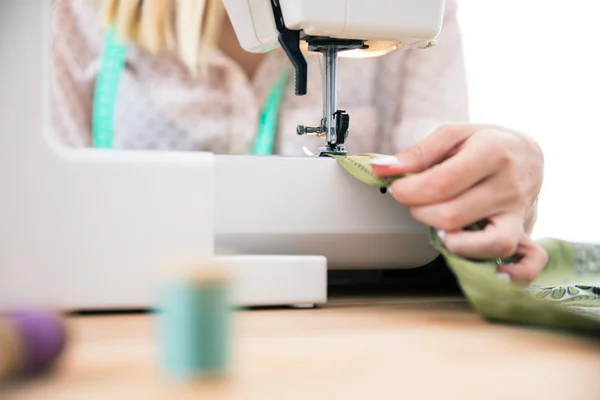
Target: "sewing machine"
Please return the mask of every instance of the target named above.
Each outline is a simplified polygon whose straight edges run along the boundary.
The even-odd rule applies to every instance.
[[[437,256],[428,243],[426,228],[412,219],[408,210],[386,195],[353,179],[324,153],[342,153],[352,125],[349,114],[336,108],[336,73],[338,53],[374,56],[399,48],[432,46],[441,28],[445,0],[248,0],[223,0],[241,44],[247,51],[264,52],[282,45],[296,69],[296,94],[306,93],[305,51],[323,53],[324,119],[289,134],[309,134],[322,141],[321,154],[303,157],[256,156],[219,156],[206,152],[177,152],[70,149],[58,144],[52,132],[49,109],[50,45],[50,1],[3,0],[0,4],[0,133],[0,306],[21,300],[49,302],[65,309],[106,309],[152,307],[157,261],[170,257],[217,258],[230,265],[236,278],[235,302],[239,305],[277,305],[320,304],[327,300],[327,269],[395,269],[423,267]],[[232,252],[224,256],[220,249]]]

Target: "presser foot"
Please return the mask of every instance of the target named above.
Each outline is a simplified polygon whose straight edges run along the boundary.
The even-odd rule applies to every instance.
[[[315,127],[300,125],[297,128],[297,135],[316,136],[322,138],[327,136],[328,141],[326,145],[319,148],[320,156],[333,155],[346,155],[345,143],[349,134],[349,126],[350,118],[345,110],[337,110],[333,115],[333,125],[328,138],[327,118],[322,119],[321,126]]]
[[[345,156],[348,154],[347,153],[344,146],[338,146],[334,148],[333,148],[329,146],[324,146],[320,148],[319,149],[319,157],[332,156]]]

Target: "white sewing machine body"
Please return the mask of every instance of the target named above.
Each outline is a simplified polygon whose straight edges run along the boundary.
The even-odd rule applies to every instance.
[[[441,31],[446,0],[280,0],[279,2],[286,27],[293,30],[301,30],[305,36],[324,36],[332,38],[393,42],[401,42],[410,48],[436,38]],[[227,12],[232,22],[241,45],[248,52],[265,52],[279,46],[278,38],[279,32],[276,26],[271,0],[222,0]]]
[[[327,269],[417,268],[431,262],[438,254],[429,246],[426,227],[414,221],[407,210],[389,197],[349,176],[332,158],[314,156],[300,157],[260,156],[217,156],[211,153],[69,149],[57,144],[51,129],[49,79],[51,73],[50,40],[50,1],[36,1],[8,0],[0,1],[0,59],[4,68],[0,77],[0,255],[0,306],[22,301],[45,301],[66,309],[144,308],[153,306],[154,264],[166,256],[193,256],[201,259],[218,256],[215,249],[223,248],[241,255],[228,258],[238,276],[235,302],[240,305],[281,305],[325,303],[327,296]],[[436,0],[371,1],[367,4],[389,4],[384,14],[393,14],[394,5],[413,5],[418,15],[424,15],[421,3],[436,8],[427,23],[416,24],[413,33],[418,37],[438,34],[444,2]],[[289,12],[300,17],[314,1],[283,0]],[[269,1],[225,1],[229,11],[234,3],[251,7],[265,6]],[[362,1],[351,0],[332,3],[347,3],[350,19]]]
[[[377,269],[414,268],[430,262],[437,255],[428,244],[426,227],[414,221],[407,208],[398,204],[388,195],[383,195],[378,188],[368,187],[351,176],[332,159],[319,157],[242,156],[215,156],[216,246],[232,250],[237,254],[288,255],[320,255],[326,257],[329,269]]]

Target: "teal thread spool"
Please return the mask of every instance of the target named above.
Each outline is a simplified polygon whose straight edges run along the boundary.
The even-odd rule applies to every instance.
[[[230,323],[229,277],[223,266],[212,265],[205,268],[200,267],[190,272],[185,273],[183,277],[168,280],[161,285],[160,292],[159,327],[161,344],[161,363],[165,373],[174,379],[191,379],[205,376],[212,377],[224,376],[227,372],[229,361]]]

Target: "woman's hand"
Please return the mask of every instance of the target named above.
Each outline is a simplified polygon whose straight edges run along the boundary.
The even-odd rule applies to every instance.
[[[536,142],[526,135],[503,128],[486,125],[452,125],[441,127],[421,142],[395,156],[382,158],[371,162],[374,174],[381,177],[407,173],[412,174],[396,181],[388,189],[397,201],[410,207],[413,217],[423,223],[436,229],[449,251],[465,257],[481,259],[494,259],[516,256],[521,260],[517,265],[500,267],[499,271],[508,273],[513,281],[530,284],[546,265],[547,257],[545,251],[529,239],[526,227],[531,228],[531,219],[535,214],[536,201],[542,185],[544,162],[543,154]],[[462,231],[465,226],[485,219],[489,223],[483,231]]]

